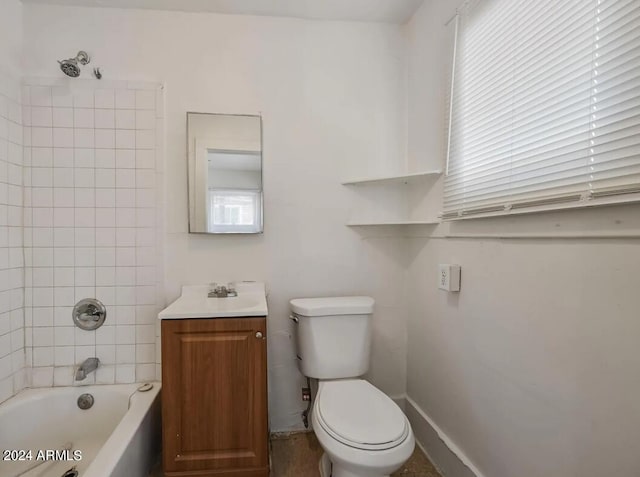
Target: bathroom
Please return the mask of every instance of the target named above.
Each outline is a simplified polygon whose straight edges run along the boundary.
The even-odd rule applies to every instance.
[[[474,46],[478,69],[513,43],[488,33],[471,47],[461,40],[473,20],[492,27],[485,31],[516,35],[511,16],[519,8],[523,25],[554,32],[539,42],[543,57],[587,58],[583,35],[601,20],[606,34],[614,24],[631,37],[621,48],[628,90],[616,96],[625,99],[627,148],[638,148],[639,43],[639,0],[545,2],[494,0],[304,0],[290,1],[0,0],[0,447],[4,453],[0,477],[74,475],[99,477],[163,475],[165,416],[170,386],[163,377],[163,327],[183,320],[157,318],[189,288],[215,293],[211,284],[236,284],[238,296],[206,299],[218,307],[264,283],[265,319],[250,335],[260,350],[262,400],[270,444],[263,435],[261,469],[232,475],[319,476],[323,453],[310,412],[306,428],[301,414],[317,403],[319,380],[302,374],[297,329],[307,316],[292,309],[292,299],[347,297],[371,297],[369,363],[363,378],[403,411],[416,446],[411,458],[394,470],[353,474],[334,469],[333,476],[509,477],[640,476],[636,449],[640,436],[640,384],[637,378],[640,295],[636,292],[640,262],[640,216],[633,189],[639,184],[640,158],[630,153],[619,177],[630,192],[568,202],[549,201],[461,218],[456,212],[460,124],[456,116],[465,63],[457,63]],[[262,195],[261,233],[201,234],[190,217],[189,115],[258,118]],[[564,71],[552,61],[535,65],[525,76],[494,75],[480,86],[504,93],[529,79],[561,85],[593,74],[591,58],[582,70],[566,59]],[[73,305],[89,297],[105,305],[105,322],[93,332],[74,327]],[[17,461],[25,441],[32,449],[69,451],[37,467],[37,456]],[[164,475],[226,475],[203,467],[196,471],[164,469]],[[76,61],[80,77],[67,77],[58,61]],[[575,112],[580,105],[547,95],[548,102]],[[77,409],[90,403],[84,394],[95,397],[95,409]],[[452,290],[439,289],[443,271]],[[484,109],[498,115],[499,100]],[[84,460],[72,461],[76,449],[83,450]],[[55,436],[63,426],[76,433]],[[94,307],[86,315],[101,316]]]

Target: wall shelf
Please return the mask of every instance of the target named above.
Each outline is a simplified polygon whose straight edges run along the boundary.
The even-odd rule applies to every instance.
[[[350,222],[345,225],[350,227],[371,226],[410,226],[414,225],[425,226],[434,226],[440,224],[440,221],[384,221],[376,222],[373,221],[369,222]]]
[[[391,184],[395,183],[402,184],[407,184],[419,181],[429,177],[434,179],[438,177],[442,174],[442,170],[429,170],[431,171],[426,171],[411,173],[402,175],[376,176],[366,177],[344,181],[343,180],[342,185],[349,186],[353,186],[373,184]]]
[[[395,227],[404,230],[408,227],[435,227],[440,223],[431,207],[424,202],[425,195],[434,185],[441,176],[443,171],[433,169],[399,175],[375,176],[363,177],[342,182],[342,185],[349,187],[353,195],[354,205],[350,219],[345,225],[349,227]]]

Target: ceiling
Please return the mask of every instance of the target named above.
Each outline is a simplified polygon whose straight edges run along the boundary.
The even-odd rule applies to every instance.
[[[193,12],[213,12],[217,13],[274,16],[322,20],[377,22],[402,24],[409,20],[420,6],[424,0],[22,0],[23,3],[125,8],[186,11]]]

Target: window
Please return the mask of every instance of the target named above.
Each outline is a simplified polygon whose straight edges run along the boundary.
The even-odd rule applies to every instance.
[[[448,219],[640,200],[640,0],[469,0],[459,12],[452,83],[451,108],[443,219]]]
[[[210,189],[209,194],[209,232],[228,233],[237,232],[235,233],[261,232],[262,216],[261,190],[228,190]]]

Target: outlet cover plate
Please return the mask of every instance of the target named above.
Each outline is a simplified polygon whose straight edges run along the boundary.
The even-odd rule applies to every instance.
[[[459,265],[449,264],[439,264],[438,281],[438,288],[445,291],[454,292],[460,291],[460,284],[461,268]]]

